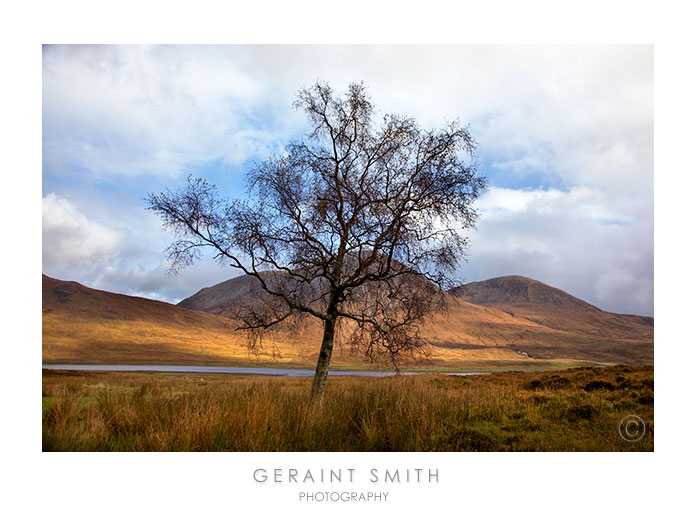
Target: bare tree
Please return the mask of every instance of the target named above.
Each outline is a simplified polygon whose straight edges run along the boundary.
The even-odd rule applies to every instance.
[[[307,113],[313,130],[302,141],[290,143],[283,154],[270,157],[247,175],[249,200],[232,202],[219,196],[215,187],[200,179],[189,178],[187,188],[148,196],[149,206],[179,238],[167,249],[174,271],[186,266],[200,256],[201,247],[213,247],[217,258],[257,279],[268,298],[246,309],[240,329],[262,331],[303,316],[312,316],[323,322],[323,335],[312,390],[312,398],[322,398],[338,326],[346,333],[347,343],[373,360],[385,358],[395,365],[404,354],[426,354],[418,329],[426,315],[446,304],[442,290],[463,255],[467,240],[461,233],[474,225],[478,215],[471,206],[485,185],[485,179],[477,175],[473,159],[475,143],[467,129],[454,122],[439,130],[423,130],[413,118],[387,114],[376,124],[372,105],[362,84],[351,84],[347,92],[336,96],[327,84],[318,83],[299,92],[295,106]]]

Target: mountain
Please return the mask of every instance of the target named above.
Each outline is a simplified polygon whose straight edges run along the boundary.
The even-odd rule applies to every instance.
[[[653,319],[605,312],[560,290],[531,279],[512,276],[464,285],[450,291],[447,312],[433,316],[423,327],[423,336],[432,346],[440,359],[464,361],[482,357],[529,356],[542,359],[552,358],[575,359],[628,363],[637,361],[648,363],[653,360]],[[223,315],[236,303],[250,304],[263,294],[257,279],[244,275],[201,290],[178,304],[188,309]]]
[[[608,338],[653,341],[653,318],[606,312],[563,291],[527,277],[517,276],[505,276],[478,282],[469,283],[450,290],[450,294],[468,302],[504,311],[515,317],[519,317],[558,330]]]
[[[106,362],[151,363],[176,362],[182,363],[227,362],[229,358],[245,353],[242,336],[235,332],[227,319],[158,301],[92,289],[75,282],[62,281],[42,275],[43,331],[43,360],[55,362]]]
[[[321,334],[315,324],[307,324],[299,340],[282,331],[274,332],[264,339],[266,349],[260,352],[250,352],[247,334],[235,330],[236,323],[225,317],[153,300],[108,292],[87,287],[77,282],[59,280],[42,275],[42,362],[204,365],[208,364],[234,366],[264,363],[282,363],[305,367],[315,366]],[[337,353],[333,356],[337,364],[367,365],[365,361],[356,360],[348,353]]]
[[[501,302],[527,302],[547,304],[552,306],[575,310],[596,310],[599,309],[563,291],[533,279],[521,276],[504,276],[483,281],[466,284],[450,290],[451,293],[464,300],[480,304],[485,304]]]
[[[256,281],[247,276],[238,277],[200,291],[176,305],[89,288],[76,282],[61,281],[43,275],[43,361],[49,362],[134,363],[242,365],[273,362],[308,367],[315,365],[322,332],[320,321],[310,318],[299,331],[276,330],[264,338],[265,348],[261,353],[249,353],[246,335],[234,329],[235,323],[225,316],[225,310],[233,301],[251,304],[262,295]],[[432,352],[429,363],[438,367],[465,368],[527,368],[584,363],[653,363],[653,327],[639,317],[608,314],[549,286],[541,285],[542,290],[559,292],[562,299],[537,296],[540,290],[532,283],[527,289],[483,291],[484,287],[459,289],[446,296],[449,310],[432,316],[423,326],[422,335]],[[338,340],[332,363],[333,367],[366,366],[367,362]],[[599,317],[600,327],[582,322]]]
[[[229,312],[232,307],[239,304],[251,305],[266,295],[262,288],[260,283],[255,277],[244,275],[220,283],[214,286],[204,288],[193,295],[179,302],[178,306],[189,309],[221,315]]]

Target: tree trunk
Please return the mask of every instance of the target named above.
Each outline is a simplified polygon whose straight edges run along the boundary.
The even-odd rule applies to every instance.
[[[334,345],[335,328],[337,317],[332,317],[324,322],[324,333],[313,382],[311,394],[311,401],[320,400],[323,398],[330,362]]]

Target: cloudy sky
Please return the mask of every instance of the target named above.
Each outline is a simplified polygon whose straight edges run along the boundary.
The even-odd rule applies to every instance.
[[[305,116],[291,107],[298,89],[319,79],[342,91],[350,81],[364,81],[378,110],[413,115],[426,127],[436,127],[454,118],[468,124],[478,143],[479,171],[489,178],[489,188],[477,204],[482,216],[458,276],[467,282],[514,274],[536,278],[609,311],[653,315],[654,273],[653,182],[653,51],[651,46],[512,47],[498,46],[153,46],[49,46],[43,48],[43,272],[52,277],[75,280],[91,287],[174,302],[236,274],[206,258],[177,277],[168,277],[163,251],[173,238],[162,231],[158,219],[144,210],[146,193],[182,186],[188,173],[208,179],[232,197],[243,197],[243,176],[257,162],[307,131]]]

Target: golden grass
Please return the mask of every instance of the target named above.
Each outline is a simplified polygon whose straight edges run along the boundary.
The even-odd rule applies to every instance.
[[[250,353],[244,336],[227,327],[206,328],[187,325],[183,327],[144,320],[130,320],[75,318],[68,320],[59,314],[45,314],[43,318],[43,362],[125,363],[250,365],[261,364],[274,364],[313,368],[316,362],[320,338],[302,337],[302,344],[280,337],[266,339],[266,348],[258,353]],[[548,360],[528,358],[508,348],[448,349],[432,346],[432,355],[429,360],[416,363],[407,360],[403,367],[485,367],[487,362],[493,361],[515,366],[532,367],[546,364]],[[369,361],[345,349],[337,348],[334,354],[331,367],[370,367]],[[573,360],[575,366],[582,362]]]
[[[319,322],[308,321],[305,328],[297,334],[286,332],[267,339],[267,349],[256,356],[249,356],[245,335],[235,331],[231,323],[225,318],[156,301],[90,289],[76,283],[60,281],[43,276],[43,362],[52,362],[195,364],[239,365],[271,363],[314,368],[322,334]],[[478,306],[451,298],[450,312],[431,318],[423,328],[422,335],[431,348],[430,366],[457,368],[473,368],[489,364],[518,368],[546,367],[551,360],[578,365],[588,362],[649,364],[653,361],[653,342],[598,337],[559,331],[512,316],[500,310]],[[369,361],[346,350],[337,349],[332,360],[332,367],[367,367]],[[522,355],[516,351],[532,351],[533,359]]]
[[[510,451],[653,451],[653,367],[616,366],[607,368],[583,368],[543,373],[508,373],[466,377],[431,375],[383,378],[330,377],[323,404],[308,404],[310,378],[278,378],[199,374],[195,375],[43,371],[43,450],[53,451]],[[621,418],[629,414],[639,415],[647,425],[646,435],[637,443],[625,442],[616,429]]]

